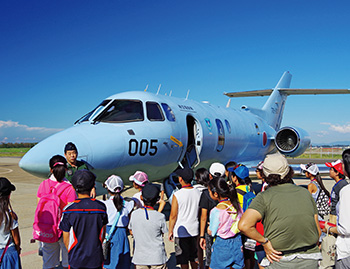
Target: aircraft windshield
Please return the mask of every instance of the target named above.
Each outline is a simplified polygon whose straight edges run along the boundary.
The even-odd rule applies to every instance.
[[[142,102],[138,100],[114,100],[96,119],[96,121],[114,123],[126,122],[139,121],[144,121],[144,115],[143,111]]]
[[[104,100],[94,109],[93,110],[86,114],[78,120],[77,119],[76,123],[80,123],[85,121],[89,121],[91,119],[105,107],[111,100]]]

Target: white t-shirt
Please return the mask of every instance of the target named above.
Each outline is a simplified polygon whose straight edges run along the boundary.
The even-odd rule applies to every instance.
[[[119,227],[127,227],[129,222],[129,215],[130,213],[133,209],[134,205],[134,201],[127,201],[123,200],[125,201],[125,205],[122,210],[121,214],[116,226]],[[106,225],[113,225],[114,222],[117,214],[117,210],[114,204],[113,199],[114,196],[112,196],[106,201],[101,201],[106,205],[108,218],[108,224]]]
[[[140,195],[141,197],[142,192],[141,194],[141,191],[137,192],[137,193],[133,195],[132,199],[134,200],[135,204],[136,207],[139,208],[143,207],[144,205],[143,200],[142,202]]]
[[[349,209],[350,199],[350,185],[345,185],[340,191],[340,197],[338,205],[337,203],[338,214],[338,218],[337,229],[340,234],[338,236],[336,241],[337,259],[342,259],[350,256],[350,213]]]
[[[0,249],[1,249],[5,248],[10,237],[10,230],[13,230],[18,227],[18,222],[15,220],[14,219],[12,225],[9,230],[7,228],[5,231],[5,218],[4,218],[0,226]],[[14,244],[12,241],[9,246],[15,245]]]
[[[178,203],[178,210],[177,219],[174,228],[174,237],[191,237],[199,235],[199,222],[198,217],[200,196],[200,192],[195,188],[183,188],[178,191],[174,193]]]

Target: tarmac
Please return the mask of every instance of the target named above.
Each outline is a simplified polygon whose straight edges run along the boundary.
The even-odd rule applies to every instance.
[[[19,227],[21,238],[21,242],[22,252],[21,257],[22,267],[25,269],[35,269],[42,268],[42,257],[38,255],[38,242],[34,243],[30,243],[32,236],[32,228],[36,206],[36,194],[39,186],[43,179],[33,176],[19,168],[18,163],[20,158],[1,157],[0,160],[0,177],[6,177],[16,186],[16,190],[11,195],[11,202],[13,209],[17,214],[19,219]],[[168,269],[181,268],[176,265],[174,247],[174,243],[168,240],[168,235],[164,234],[164,240],[167,254],[169,259],[168,264]],[[323,176],[324,184],[329,191],[330,191],[335,182],[331,178]],[[309,181],[304,177],[297,177],[294,182],[298,185],[307,185]],[[123,196],[127,197],[131,197],[136,191],[133,187],[123,192]],[[170,206],[167,204],[164,214],[169,215]],[[302,163],[306,163],[309,161],[303,160]],[[252,182],[258,182],[255,178]],[[96,197],[102,200],[102,196]],[[132,248],[132,243],[130,245]]]

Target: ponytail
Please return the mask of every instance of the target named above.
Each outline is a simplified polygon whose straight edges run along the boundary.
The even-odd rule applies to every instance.
[[[325,187],[323,183],[323,181],[319,173],[317,173],[315,177],[315,178],[317,182],[321,188],[326,194],[329,198],[330,197],[330,193],[329,192]]]
[[[58,182],[63,182],[61,181],[65,178],[67,166],[67,162],[65,158],[63,156],[59,155],[55,155],[50,159],[49,164],[53,174]]]
[[[114,195],[113,199],[113,202],[118,212],[122,210],[123,206],[123,199],[121,195],[121,191],[119,187],[116,190],[118,191],[112,194]]]
[[[225,198],[229,198],[231,203],[237,211],[240,211],[241,209],[240,205],[239,205],[237,193],[235,188],[234,185],[228,185],[224,177],[214,177],[209,183],[208,185],[212,193],[216,193],[221,197]]]

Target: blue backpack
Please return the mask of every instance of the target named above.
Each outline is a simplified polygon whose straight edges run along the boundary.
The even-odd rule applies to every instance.
[[[245,212],[249,206],[252,201],[256,196],[252,191],[250,191],[248,186],[246,184],[246,191],[244,191],[240,189],[236,189],[237,193],[241,194],[243,197],[243,212]]]

